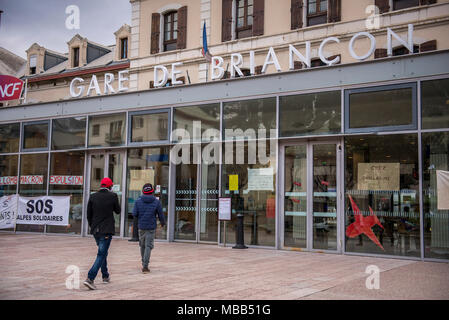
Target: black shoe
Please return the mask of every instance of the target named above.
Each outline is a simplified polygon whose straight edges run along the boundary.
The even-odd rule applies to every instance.
[[[91,290],[95,290],[97,289],[95,285],[93,280],[87,279],[82,283]]]
[[[110,283],[110,277],[105,278],[101,279],[103,280],[103,283]]]
[[[150,271],[151,270],[147,267],[143,267],[142,269],[142,273],[149,273]]]
[[[128,240],[130,242],[138,242],[139,240],[140,239],[136,239],[133,238]]]

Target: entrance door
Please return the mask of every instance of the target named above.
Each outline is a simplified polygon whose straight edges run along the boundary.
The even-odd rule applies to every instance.
[[[306,249],[312,251],[316,250],[323,251],[341,251],[340,238],[340,198],[340,159],[341,155],[339,142],[305,142],[303,143],[285,145],[280,148],[283,155],[283,182],[281,194],[283,198],[280,202],[283,221],[283,247],[293,247]]]
[[[219,184],[219,165],[214,163],[209,164],[204,162],[201,155],[204,148],[199,145],[190,145],[190,162],[177,164],[174,171],[175,177],[175,213],[174,240],[190,240],[196,242],[211,242],[216,243],[218,240],[218,206]]]
[[[88,188],[89,192],[87,196],[99,190],[101,181],[105,177],[109,177],[113,182],[113,186],[112,191],[116,193],[118,196],[122,214],[118,215],[114,215],[115,221],[115,234],[123,237],[124,200],[124,169],[125,151],[109,151],[107,152],[97,152],[89,154],[89,171]],[[89,233],[88,227],[86,222],[86,227],[85,234]],[[87,198],[84,205],[87,209]]]

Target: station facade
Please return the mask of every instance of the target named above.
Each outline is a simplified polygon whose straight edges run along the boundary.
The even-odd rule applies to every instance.
[[[133,23],[118,30],[116,46],[101,46],[77,35],[69,42],[68,54],[58,54],[34,44],[27,53],[27,99],[0,109],[0,192],[5,195],[18,193],[23,196],[71,195],[70,223],[68,227],[17,225],[16,232],[60,233],[87,236],[86,205],[90,193],[96,191],[102,178],[108,175],[114,182],[113,191],[119,194],[123,214],[116,217],[116,235],[126,238],[132,235],[132,209],[144,183],[153,183],[169,224],[156,232],[159,240],[223,244],[235,242],[236,215],[244,214],[245,244],[258,247],[437,260],[449,260],[449,210],[438,210],[436,170],[449,171],[449,1],[313,1],[207,0],[171,1],[131,1]],[[218,219],[218,197],[231,197],[233,219],[225,224]],[[39,54],[56,56],[51,67],[39,69]],[[203,31],[207,38],[211,60],[203,51]],[[164,67],[169,76],[162,82]]]

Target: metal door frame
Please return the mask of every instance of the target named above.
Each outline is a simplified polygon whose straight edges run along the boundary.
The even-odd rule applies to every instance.
[[[338,253],[342,253],[344,247],[343,243],[344,237],[343,232],[344,216],[342,191],[343,193],[343,174],[342,170],[343,166],[343,142],[342,138],[337,138],[331,139],[327,138],[325,139],[316,139],[285,141],[279,143],[280,162],[279,193],[278,197],[279,205],[279,209],[280,239],[281,249],[288,249],[292,247],[286,247],[284,242],[285,236],[285,217],[284,213],[285,209],[284,205],[285,193],[285,148],[292,146],[305,146],[307,154],[307,202],[306,235],[306,248],[297,248],[300,250],[315,252]],[[336,177],[337,181],[336,185],[337,201],[337,250],[332,250],[314,249],[313,246],[313,155],[313,145],[323,145],[325,144],[335,144],[336,150]]]
[[[198,161],[196,171],[196,190],[195,233],[195,240],[181,239],[175,238],[175,234],[176,206],[176,177],[177,165],[172,163],[171,183],[171,192],[174,196],[172,207],[173,207],[173,238],[170,238],[170,241],[183,242],[197,243],[212,244],[218,244],[220,235],[218,234],[216,241],[205,241],[200,239],[201,235],[201,209],[202,175],[202,166],[203,162],[202,157],[203,145],[208,145],[198,142],[189,144],[192,146],[192,152],[197,153],[197,157]],[[220,186],[217,186],[218,190],[220,190]],[[218,174],[220,175],[220,168]],[[220,182],[220,176],[219,177],[218,177]],[[219,226],[219,220],[218,223]]]
[[[104,150],[99,150],[91,151],[86,153],[87,158],[86,181],[85,188],[84,211],[84,215],[83,219],[85,220],[84,227],[82,231],[82,236],[88,236],[87,209],[87,205],[90,194],[90,188],[92,164],[92,155],[104,155],[104,175],[106,176],[108,170],[109,164],[109,154],[120,154],[123,156],[122,167],[122,188],[121,203],[120,226],[120,233],[119,237],[122,238],[124,237],[124,227],[126,202],[126,179],[127,157],[127,149],[106,149]]]

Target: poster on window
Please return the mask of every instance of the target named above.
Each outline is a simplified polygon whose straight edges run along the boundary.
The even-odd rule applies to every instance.
[[[358,190],[385,191],[385,190],[394,191],[400,190],[400,163],[358,163]]]
[[[43,196],[41,197],[34,197],[30,198],[22,197],[19,198],[18,211],[16,222],[18,224],[47,225],[67,226],[69,222],[70,200],[70,196]]]
[[[147,183],[152,183],[153,185],[154,179],[154,170],[152,169],[133,169],[135,170],[130,170],[130,183],[129,190],[134,191],[142,191],[143,186]]]
[[[10,196],[6,196],[0,197],[0,229],[10,229],[14,228],[15,224],[15,220],[17,209],[17,195],[8,195]]]
[[[248,191],[274,191],[274,181],[273,168],[262,168],[260,169],[248,169]]]
[[[437,170],[436,169],[437,183],[437,209],[440,210],[449,210],[449,171]]]

